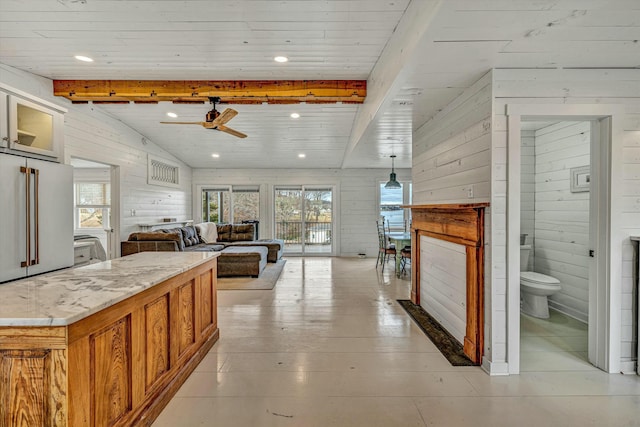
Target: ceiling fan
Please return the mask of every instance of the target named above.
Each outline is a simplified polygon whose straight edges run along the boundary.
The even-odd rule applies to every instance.
[[[197,124],[202,126],[207,129],[215,129],[230,134],[239,138],[247,138],[246,134],[225,126],[224,125],[239,113],[235,110],[228,108],[221,113],[215,109],[216,103],[220,102],[220,97],[208,97],[213,106],[213,109],[206,113],[206,117],[204,122],[159,122],[162,124]]]

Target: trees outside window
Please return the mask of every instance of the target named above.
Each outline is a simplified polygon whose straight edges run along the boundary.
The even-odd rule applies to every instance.
[[[223,187],[211,188],[202,190],[202,208],[203,206],[202,218],[203,222],[226,223],[238,223],[248,220],[258,220],[259,216],[260,194],[258,186],[227,186]]]

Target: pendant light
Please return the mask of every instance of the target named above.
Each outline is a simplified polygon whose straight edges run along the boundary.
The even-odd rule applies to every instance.
[[[390,189],[397,189],[402,187],[400,183],[396,180],[396,175],[394,169],[394,160],[396,156],[397,155],[391,155],[392,163],[392,170],[390,174],[390,178],[388,182],[385,184],[385,188]]]

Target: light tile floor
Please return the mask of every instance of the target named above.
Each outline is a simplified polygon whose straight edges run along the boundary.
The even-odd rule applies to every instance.
[[[391,266],[383,275],[375,270],[375,259],[341,258],[289,258],[278,284],[272,291],[218,291],[220,339],[155,422],[153,427],[232,426],[404,426],[640,426],[640,377],[607,374],[582,363],[558,370],[557,365],[539,361],[543,353],[552,353],[553,339],[526,335],[523,339],[523,373],[517,376],[491,377],[477,367],[452,367],[394,300],[409,298],[410,283],[407,277],[397,279]],[[581,353],[583,346],[579,339],[570,338],[559,353]],[[534,332],[537,323],[524,320],[524,331]]]
[[[598,371],[595,367],[588,362],[588,326],[585,324],[554,310],[550,310],[550,319],[541,319],[521,314],[521,371]]]

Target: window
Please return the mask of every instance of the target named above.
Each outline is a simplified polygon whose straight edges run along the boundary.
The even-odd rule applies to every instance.
[[[379,210],[380,216],[384,217],[387,221],[391,230],[408,230],[410,222],[410,209],[404,209],[399,206],[412,203],[412,182],[401,182],[401,188],[385,188],[385,182],[379,182]]]
[[[180,172],[178,164],[165,159],[158,158],[149,154],[148,157],[148,163],[147,180],[148,184],[160,185],[168,187],[178,188],[180,187],[179,178]]]
[[[203,207],[202,218],[204,222],[227,223],[239,223],[243,221],[254,220],[258,220],[259,216],[260,194],[258,186],[223,186],[225,187],[206,188],[202,190],[202,205]]]
[[[233,222],[237,223],[249,220],[259,220],[259,213],[260,195],[258,187],[246,187],[232,186],[232,192]]]
[[[104,229],[110,227],[110,184],[97,182],[80,182],[75,184],[75,227],[78,229]]]

